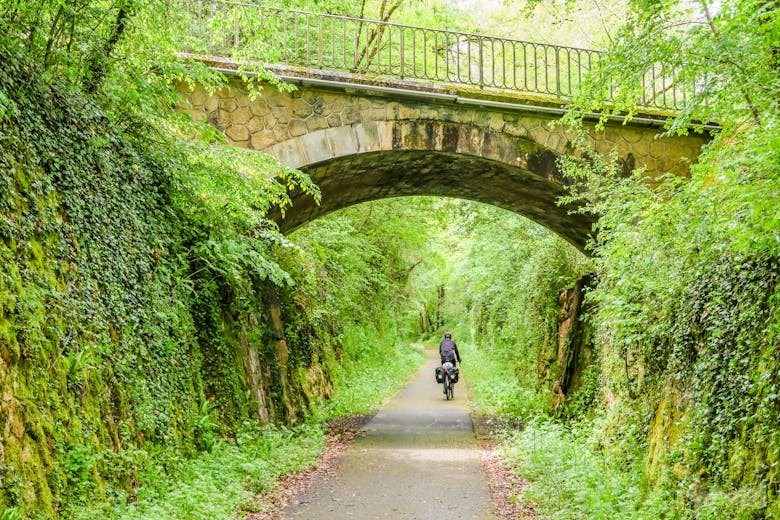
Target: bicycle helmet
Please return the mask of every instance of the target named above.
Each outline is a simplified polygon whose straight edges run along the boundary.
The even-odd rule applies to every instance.
[[[452,334],[450,332],[446,332],[444,335],[445,340],[446,339],[450,339],[452,338]]]

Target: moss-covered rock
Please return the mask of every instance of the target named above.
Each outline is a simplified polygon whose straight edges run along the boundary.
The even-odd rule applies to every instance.
[[[80,500],[106,500],[136,491],[148,451],[185,454],[208,447],[213,435],[230,430],[247,420],[265,421],[305,414],[306,394],[327,383],[327,373],[314,368],[305,382],[281,376],[288,368],[268,346],[272,334],[262,279],[243,287],[232,286],[221,271],[197,254],[199,245],[225,232],[191,216],[211,211],[183,185],[177,173],[192,168],[186,155],[121,130],[79,92],[43,79],[24,55],[1,49],[0,92],[5,105],[0,120],[0,354],[0,508],[19,506],[52,519]],[[275,394],[287,396],[282,407],[274,404]],[[310,360],[295,358],[305,373]]]

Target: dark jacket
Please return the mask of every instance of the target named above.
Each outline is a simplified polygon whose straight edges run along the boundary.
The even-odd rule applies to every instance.
[[[456,344],[453,340],[449,339],[444,339],[440,344],[439,350],[442,362],[449,360],[454,361],[455,358],[460,364],[461,360]]]

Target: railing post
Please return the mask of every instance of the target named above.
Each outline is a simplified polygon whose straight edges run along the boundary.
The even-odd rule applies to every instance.
[[[401,79],[404,79],[404,69],[405,65],[404,60],[405,53],[404,52],[404,34],[405,32],[403,27],[401,27],[400,30],[399,44],[400,46],[399,56],[400,64],[399,74]]]
[[[198,31],[199,39],[200,37],[202,42],[204,37],[203,25],[202,0],[197,0],[197,11],[198,27]]]
[[[318,17],[318,67],[322,69],[323,63],[323,42],[322,17],[320,14]]]
[[[481,37],[478,39],[479,45],[479,88],[482,89],[484,88],[484,68],[483,45],[483,41]]]
[[[213,28],[209,31],[210,37],[210,41],[209,52],[213,52],[214,50],[214,33]],[[216,1],[212,0],[211,5],[211,20],[213,21],[216,16]]]
[[[234,13],[234,25],[233,46],[233,50],[236,51],[238,50],[240,43],[239,35],[240,29],[240,21],[241,11],[245,8],[240,5]]]

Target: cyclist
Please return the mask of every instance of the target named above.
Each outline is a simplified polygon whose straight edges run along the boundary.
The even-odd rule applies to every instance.
[[[456,358],[458,363],[461,363],[461,358],[458,351],[456,343],[452,339],[452,333],[446,332],[443,340],[440,344],[439,350],[442,364],[449,361],[454,365]]]

